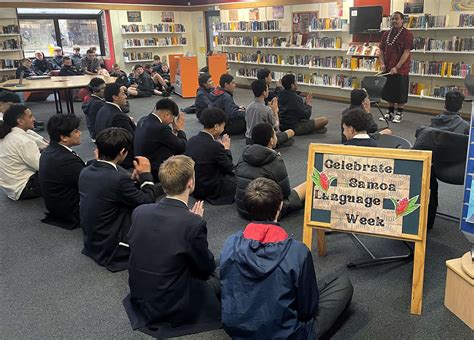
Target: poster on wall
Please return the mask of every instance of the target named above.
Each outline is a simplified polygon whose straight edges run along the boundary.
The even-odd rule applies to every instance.
[[[238,10],[236,9],[230,9],[229,12],[229,21],[233,22],[237,22],[238,20]]]
[[[162,22],[174,22],[174,12],[162,12]]]
[[[451,0],[451,9],[454,11],[474,11],[474,1],[472,0]]]
[[[128,22],[140,22],[142,21],[141,16],[141,12],[139,11],[127,11],[127,14]]]
[[[253,8],[255,9],[250,9],[249,12],[249,20],[252,21],[258,21],[259,19],[259,9],[257,8]]]
[[[404,13],[407,14],[416,14],[423,13],[424,9],[424,0],[405,0],[404,5]]]
[[[284,6],[273,6],[273,19],[276,20],[283,19],[284,17]]]

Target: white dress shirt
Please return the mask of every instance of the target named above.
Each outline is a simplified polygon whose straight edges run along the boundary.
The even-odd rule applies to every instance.
[[[40,154],[38,146],[31,136],[27,132],[15,126],[10,133],[3,139],[0,139],[0,186],[5,192],[10,199],[18,200],[30,177],[39,170],[39,164]]]
[[[26,131],[29,137],[30,136],[35,143],[37,144],[38,148],[42,149],[46,148],[49,144],[42,136],[30,129]],[[4,113],[0,112],[0,120],[3,120],[3,114]]]

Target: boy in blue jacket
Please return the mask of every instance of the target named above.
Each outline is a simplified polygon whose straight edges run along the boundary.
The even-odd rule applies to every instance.
[[[276,221],[281,210],[283,198],[281,188],[272,180],[258,177],[248,185],[244,197],[246,209],[256,222],[249,223],[243,232],[232,235],[226,242],[220,256],[220,264],[222,319],[225,331],[234,339],[317,339],[327,331],[349,304],[352,298],[353,288],[349,278],[345,275],[325,281],[323,287],[318,290],[311,252],[304,244],[290,237]]]

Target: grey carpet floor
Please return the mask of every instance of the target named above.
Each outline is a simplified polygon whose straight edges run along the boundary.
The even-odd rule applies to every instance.
[[[42,199],[14,203],[0,192],[0,260],[0,305],[0,337],[6,339],[139,339],[148,337],[131,329],[121,302],[128,291],[128,275],[126,271],[112,274],[82,254],[82,236],[80,230],[68,231],[40,223],[44,210]],[[322,257],[314,256],[316,272],[320,278],[335,271],[346,271],[354,284],[353,302],[330,337],[336,339],[468,339],[473,337],[472,331],[443,306],[446,275],[445,260],[462,256],[470,246],[459,230],[458,224],[438,218],[433,229],[428,234],[422,316],[413,316],[409,314],[411,291],[412,262],[348,270],[345,263],[367,256],[348,234],[334,233],[328,236],[328,256]],[[327,134],[298,137],[292,147],[281,149],[293,186],[305,180],[307,149],[311,142],[340,143],[340,114],[347,104],[314,99],[313,104],[313,116],[326,115],[330,120]],[[227,237],[244,227],[246,222],[239,217],[234,205],[217,207],[206,204],[205,217],[208,223],[210,248],[217,257]],[[440,190],[440,211],[460,215],[463,188],[442,184]],[[394,133],[413,141],[415,128],[422,124],[429,124],[430,115],[406,113],[404,122],[392,126]],[[401,242],[376,238],[362,237],[378,255],[387,255],[401,253],[406,250]],[[282,224],[297,240],[302,238],[303,212],[297,212],[283,220]],[[131,113],[136,119],[150,112],[158,98],[131,99]],[[94,146],[89,138],[84,120],[81,124],[82,144],[75,149],[86,160],[92,158]],[[29,103],[37,119],[46,121],[54,112],[54,102]],[[228,339],[223,329],[211,332],[188,336],[181,339]],[[232,138],[232,150],[235,163],[246,145],[243,136]],[[186,131],[189,137],[197,133],[201,127],[196,118],[190,114],[186,118]],[[237,103],[247,105],[252,99],[249,90],[238,89],[235,96]],[[174,96],[182,109],[194,102]],[[81,117],[80,103],[75,103],[76,113]],[[374,116],[378,118],[377,112],[373,110]]]

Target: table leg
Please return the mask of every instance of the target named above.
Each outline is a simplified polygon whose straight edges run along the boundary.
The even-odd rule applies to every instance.
[[[56,110],[57,114],[59,114],[63,113],[62,108],[61,102],[60,98],[59,93],[57,90],[53,90],[53,94],[55,102]]]
[[[67,100],[69,101],[70,111],[67,112],[74,114],[75,114],[74,107],[74,103],[72,91],[71,89],[66,89],[67,93]]]

